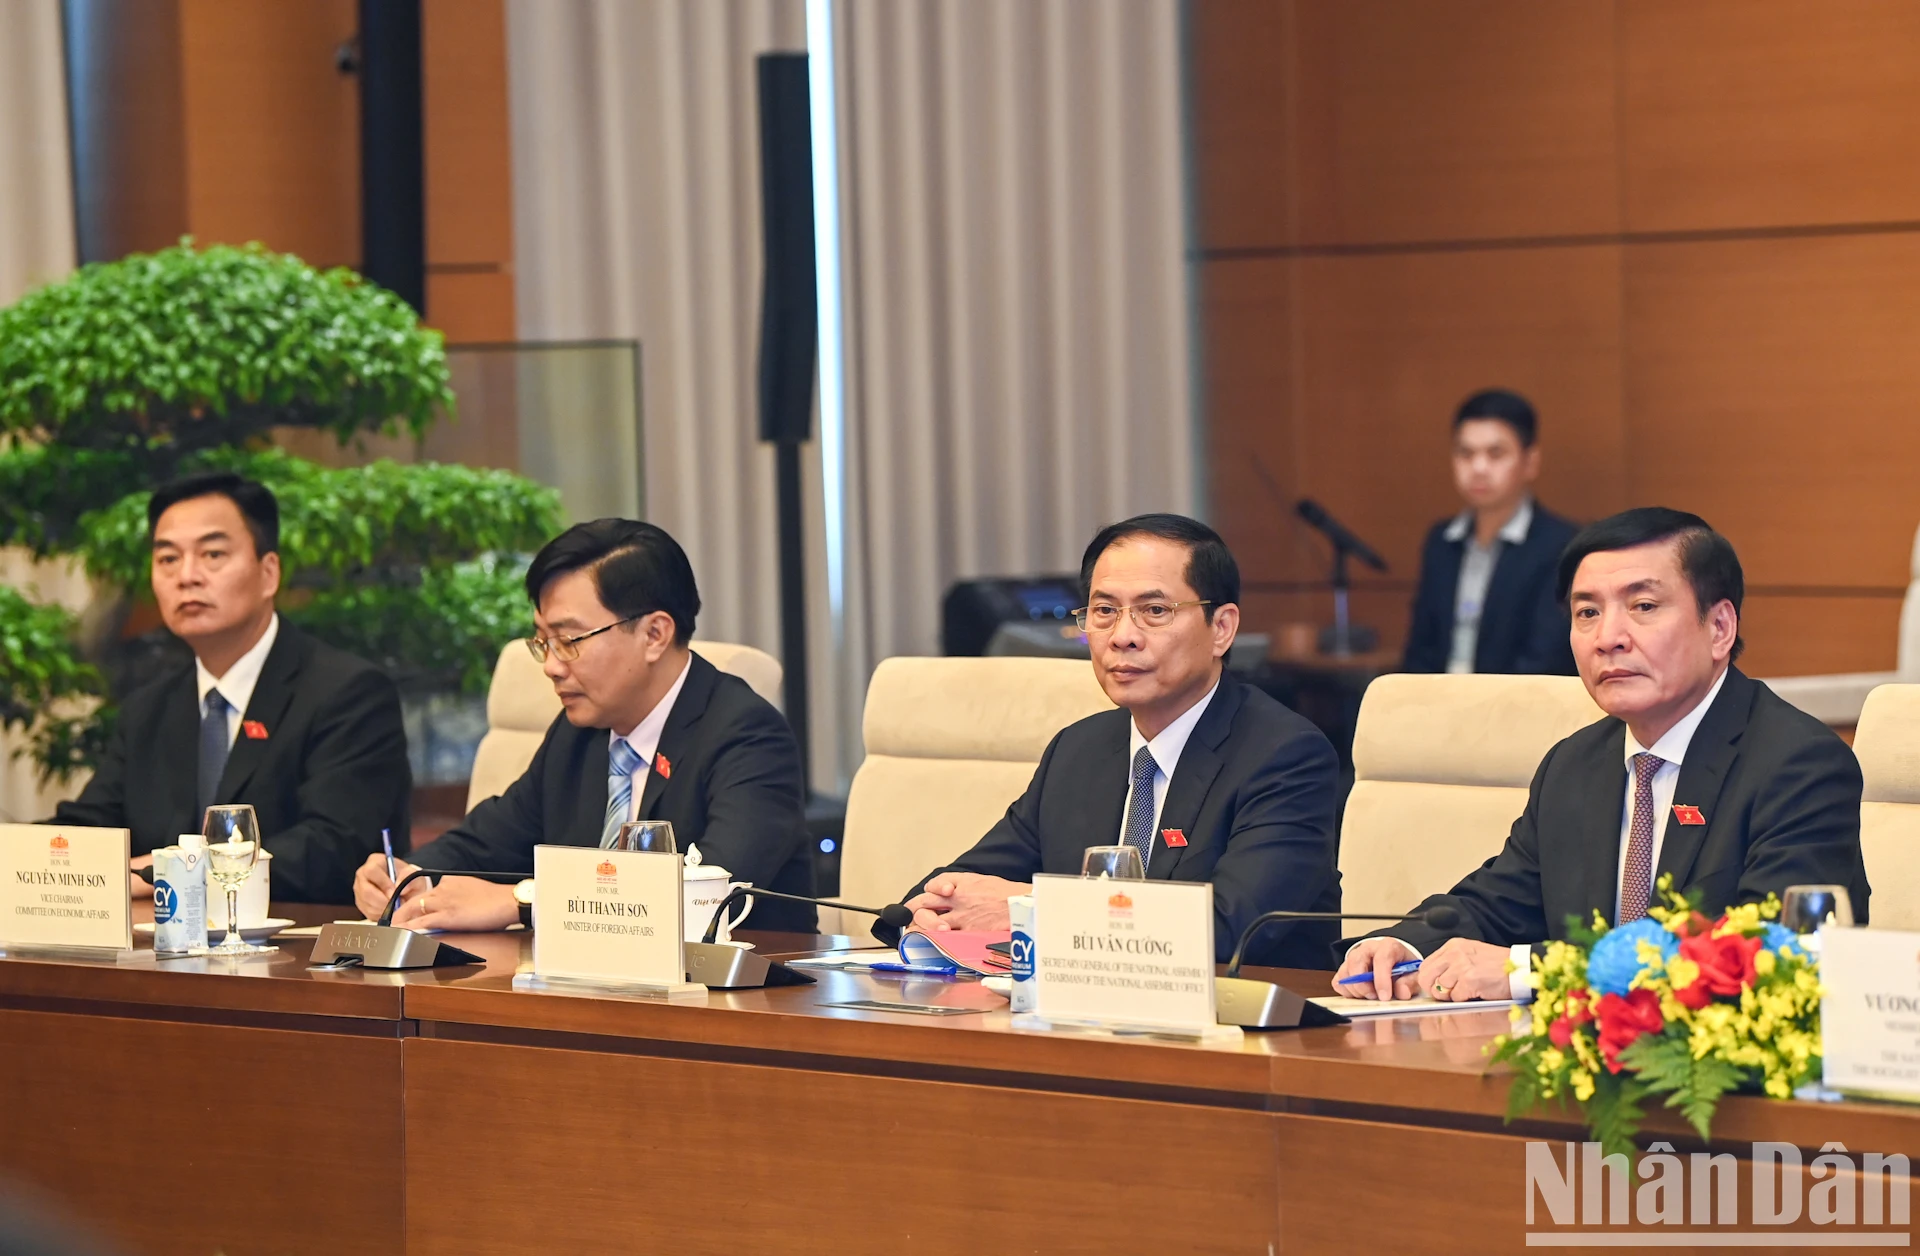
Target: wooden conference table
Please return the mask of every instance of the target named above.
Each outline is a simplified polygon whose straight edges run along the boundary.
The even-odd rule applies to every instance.
[[[512,991],[512,975],[528,959],[527,934],[454,936],[486,966],[393,973],[307,970],[308,940],[288,939],[274,957],[126,965],[0,959],[0,1175],[106,1230],[131,1252],[176,1253],[812,1252],[1046,1252],[1511,1251],[1526,1244],[1525,1139],[1580,1140],[1568,1119],[1504,1125],[1505,1083],[1482,1075],[1482,1046],[1506,1024],[1502,1011],[1464,1012],[1255,1036],[1229,1047],[1013,1031],[1002,999],[974,983],[824,971],[817,986],[721,993],[687,1004]],[[1889,1105],[1779,1103],[1732,1097],[1721,1105],[1714,1148],[1744,1156],[1755,1139],[1904,1153],[1920,1162],[1920,1113]],[[992,1009],[943,1018],[822,1006],[854,998]],[[815,950],[831,939],[747,933],[768,954]],[[1647,1134],[1697,1150],[1676,1118],[1650,1117]],[[1265,974],[1317,994],[1326,974],[1285,971]],[[341,914],[326,908],[276,908],[306,923]]]

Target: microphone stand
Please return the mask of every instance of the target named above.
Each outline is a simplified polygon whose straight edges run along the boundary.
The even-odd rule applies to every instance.
[[[1348,1024],[1351,1020],[1313,1003],[1303,996],[1275,983],[1239,977],[1245,951],[1253,938],[1268,924],[1281,921],[1346,920],[1350,919],[1424,923],[1438,929],[1450,929],[1459,923],[1458,911],[1443,904],[1414,915],[1351,913],[1271,911],[1253,919],[1241,933],[1224,976],[1216,976],[1216,1022],[1254,1030],[1270,1030]]]
[[[308,966],[339,970],[353,965],[371,969],[393,970],[484,963],[484,958],[427,935],[390,924],[405,887],[418,878],[430,876],[463,876],[510,885],[524,879],[524,874],[452,870],[414,869],[396,884],[378,923],[335,922],[324,925],[315,940]]]
[[[761,897],[832,907],[876,916],[898,928],[912,922],[911,913],[900,903],[878,908],[783,893],[751,886],[737,886],[720,901],[700,941],[684,944],[688,979],[716,989],[739,989],[816,983],[814,977],[798,969],[771,960],[739,946],[716,942],[717,933],[731,905],[744,898]]]

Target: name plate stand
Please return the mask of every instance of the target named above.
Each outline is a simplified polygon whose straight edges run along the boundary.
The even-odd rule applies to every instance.
[[[707,987],[687,981],[684,951],[682,861],[678,854],[602,850],[593,848],[543,845],[535,847],[533,972],[515,975],[514,989],[535,992],[601,994],[657,1000],[701,999]]]
[[[156,959],[152,949],[136,950],[133,943],[130,874],[130,831],[123,829],[0,824],[0,957],[73,959],[124,964],[150,964]]]
[[[1820,932],[1821,1021],[1825,1088],[1847,1094],[1920,1104],[1920,932],[1862,928],[1823,928]]]
[[[1046,1030],[1099,1030],[1121,1035],[1144,1035],[1207,1043],[1237,1042],[1243,1035],[1240,1027],[1216,1023],[1212,886],[1207,883],[1114,880],[1043,874],[1033,878],[1036,1010],[1012,1017],[1015,1028]]]

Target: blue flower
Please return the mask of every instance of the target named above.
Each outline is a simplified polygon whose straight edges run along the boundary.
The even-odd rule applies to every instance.
[[[1587,977],[1590,988],[1601,994],[1626,995],[1634,978],[1642,972],[1644,966],[1638,955],[1639,943],[1646,942],[1657,945],[1664,961],[1678,952],[1678,939],[1659,922],[1650,918],[1643,919],[1612,929],[1598,940],[1592,949],[1587,963]]]
[[[1783,946],[1789,947],[1802,958],[1808,958],[1809,954],[1800,935],[1776,923],[1768,922],[1762,931],[1763,945],[1766,950],[1776,952]]]

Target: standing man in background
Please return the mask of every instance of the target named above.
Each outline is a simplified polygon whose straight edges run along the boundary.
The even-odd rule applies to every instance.
[[[1536,415],[1529,401],[1512,391],[1493,389],[1476,393],[1459,406],[1453,422],[1453,474],[1466,510],[1433,526],[1426,540],[1402,668],[1410,672],[1575,674],[1566,615],[1553,599],[1557,559],[1577,530],[1573,524],[1546,511],[1531,496],[1540,468]]]

